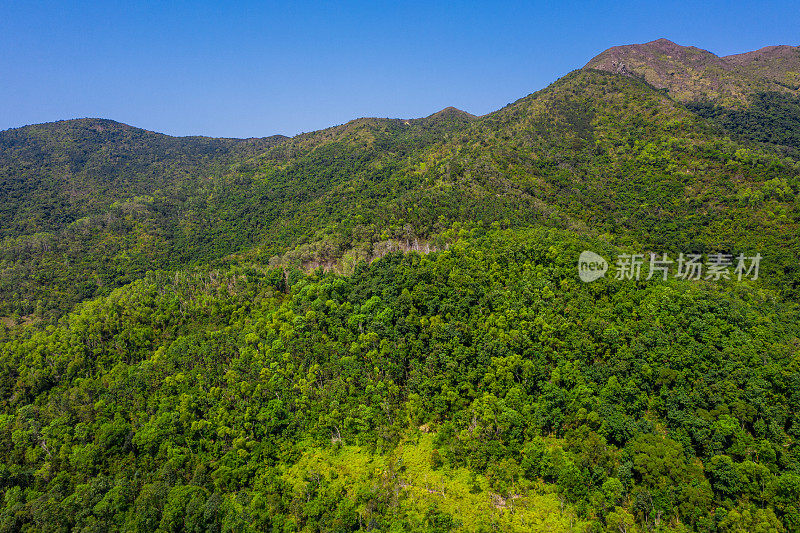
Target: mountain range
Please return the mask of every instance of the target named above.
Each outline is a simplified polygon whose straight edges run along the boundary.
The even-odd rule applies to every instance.
[[[690,102],[705,99],[728,106],[746,106],[754,93],[770,91],[797,96],[800,89],[800,47],[783,45],[779,46],[768,46],[755,51],[720,57],[708,51],[693,47],[680,46],[664,38],[644,44],[612,47],[594,58],[583,68],[593,68],[642,78],[654,87],[667,89],[672,97],[682,102]]]
[[[172,137],[104,119],[68,120],[0,131],[0,477],[2,530],[254,530],[370,530],[795,531],[800,529],[800,395],[800,320],[800,46],[775,46],[727,57],[661,40],[612,48],[548,86],[484,116],[451,108],[417,119],[361,118],[317,132],[252,139]],[[587,248],[605,257],[696,254],[761,257],[761,271],[755,279],[603,279],[586,285],[577,278],[577,256]]]

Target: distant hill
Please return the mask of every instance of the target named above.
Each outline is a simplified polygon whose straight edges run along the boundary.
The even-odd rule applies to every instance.
[[[752,52],[719,57],[710,52],[694,47],[680,46],[666,39],[659,39],[648,43],[612,47],[592,59],[584,68],[602,70],[628,76],[638,77],[655,87],[667,91],[671,97],[687,105],[691,110],[715,123],[728,133],[744,139],[780,145],[794,151],[800,150],[800,47],[783,45],[766,47]]]
[[[16,312],[23,315],[58,316],[80,300],[101,294],[157,268],[174,268],[191,262],[212,260],[251,246],[276,230],[270,226],[288,213],[297,214],[312,199],[327,189],[322,183],[334,174],[352,180],[354,170],[372,161],[401,158],[436,141],[449,132],[464,126],[472,115],[445,110],[426,118],[410,120],[365,118],[291,139],[278,135],[264,138],[234,139],[199,137],[172,137],[104,119],[75,119],[0,131],[0,262],[0,317]],[[291,164],[283,182],[254,180],[255,171],[262,166],[261,157],[278,165]],[[288,237],[287,244],[295,244],[297,237]]]
[[[0,132],[0,170],[4,239],[0,254],[7,267],[0,272],[0,294],[4,295],[2,314],[56,316],[78,301],[134,280],[149,270],[217,260],[236,252],[265,257],[292,252],[280,261],[331,265],[353,250],[356,258],[369,258],[376,242],[394,239],[423,241],[457,221],[519,225],[542,223],[582,231],[623,231],[646,244],[744,250],[749,242],[781,242],[785,250],[771,260],[785,291],[796,293],[800,275],[788,251],[800,248],[795,214],[767,223],[777,206],[794,214],[793,194],[770,191],[791,191],[796,178],[793,164],[780,163],[782,147],[760,150],[747,144],[765,131],[784,144],[792,140],[795,119],[791,112],[775,127],[764,120],[744,121],[747,130],[738,142],[720,139],[715,112],[734,112],[718,106],[690,110],[637,76],[586,69],[569,74],[545,89],[480,118],[451,107],[417,120],[366,118],[288,139],[280,136],[258,139],[175,138],[96,118],[66,121]],[[671,51],[675,64],[718,62],[712,54],[661,40],[641,47],[612,49],[615,58]]]
[[[115,201],[139,195],[151,195],[161,191],[174,191],[187,184],[187,176],[211,172],[225,165],[261,152],[286,139],[283,135],[260,139],[219,139],[204,137],[174,137],[148,131],[106,119],[77,119],[23,127],[0,132],[0,237],[24,233],[53,230],[80,218],[94,214]]]

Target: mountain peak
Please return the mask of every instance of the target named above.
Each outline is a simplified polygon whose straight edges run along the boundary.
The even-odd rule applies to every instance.
[[[797,93],[799,87],[795,72],[800,69],[800,48],[786,45],[769,46],[756,51],[722,57],[693,46],[682,46],[664,37],[647,43],[616,46],[608,49],[591,59],[584,68],[596,69],[641,78],[657,88],[667,89],[672,97],[684,102],[708,99],[723,105],[735,107],[746,104],[750,95],[757,92],[770,91]]]
[[[757,61],[797,61],[800,56],[800,46],[780,45],[772,45],[753,51],[725,56],[720,59],[732,65],[748,66]]]
[[[432,114],[425,118],[429,119],[436,118],[464,118],[469,119],[476,118],[476,116],[452,106],[449,106],[437,112]]]
[[[631,69],[636,67],[643,62],[652,64],[667,59],[684,62],[689,61],[707,63],[720,59],[710,52],[691,46],[683,46],[665,38],[660,38],[646,43],[616,46],[609,48],[589,61],[585,68],[592,68],[625,74],[632,73]]]
[[[660,38],[646,43],[640,44],[627,45],[628,47],[642,49],[646,49],[663,52],[682,52],[686,50],[700,50],[692,46],[682,46],[666,38]],[[623,48],[626,46],[622,46],[618,48]]]
[[[32,124],[6,130],[8,132],[16,131],[21,132],[35,129],[39,130],[56,131],[74,131],[81,130],[98,132],[99,133],[111,131],[130,130],[139,129],[132,126],[109,119],[95,118],[75,118],[37,124]]]

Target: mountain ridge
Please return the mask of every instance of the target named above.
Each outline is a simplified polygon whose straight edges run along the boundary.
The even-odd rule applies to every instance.
[[[795,95],[800,94],[800,47],[785,45],[768,46],[754,51],[720,57],[708,51],[692,46],[682,46],[664,38],[645,43],[617,46],[607,49],[590,60],[583,68],[593,68],[621,74],[639,76],[657,88],[667,89],[678,101],[687,102],[705,98],[730,107],[748,105],[748,96],[760,91],[773,91]]]
[[[450,107],[416,120],[362,118],[337,126],[292,137],[250,139],[178,138],[103,121],[63,122],[0,132],[0,187],[6,268],[0,271],[0,288],[7,316],[14,309],[27,316],[40,306],[49,315],[157,268],[174,269],[194,261],[217,261],[231,253],[246,252],[266,258],[291,252],[301,264],[331,264],[351,252],[359,261],[371,257],[376,243],[394,239],[428,239],[458,220],[516,225],[540,223],[587,233],[592,226],[633,230],[642,239],[647,233],[623,211],[632,208],[663,243],[692,242],[695,247],[712,246],[716,226],[679,231],[668,215],[687,223],[700,217],[685,206],[703,206],[703,213],[714,213],[721,197],[731,211],[708,216],[710,220],[735,216],[762,221],[769,209],[764,205],[749,215],[738,197],[773,197],[791,214],[789,198],[763,182],[788,178],[786,164],[758,175],[742,162],[781,160],[768,152],[784,148],[751,146],[748,138],[723,143],[725,155],[716,156],[719,128],[642,79],[594,69],[579,69],[498,110],[478,118]],[[782,238],[793,250],[795,218],[788,216],[758,238],[772,240]],[[794,294],[797,275],[782,252],[773,262],[787,293]],[[724,246],[737,248],[746,238],[744,230],[733,224],[736,232]],[[37,280],[52,279],[59,271],[58,292]],[[645,175],[659,181],[661,189],[646,185]],[[661,208],[667,190],[675,207]],[[747,158],[740,149],[763,155]],[[69,280],[85,279],[79,286]]]
[[[107,118],[95,117],[82,117],[29,124],[11,127],[0,131],[0,135],[4,134],[21,133],[31,128],[51,128],[56,130],[60,127],[75,127],[79,126],[91,131],[101,133],[111,130],[135,130],[147,133],[166,136],[177,139],[212,139],[230,141],[242,141],[269,140],[273,141],[290,139],[294,137],[360,122],[371,121],[399,121],[403,122],[420,121],[441,118],[453,118],[466,119],[477,118],[477,116],[452,106],[448,106],[440,110],[423,117],[406,119],[383,117],[360,117],[352,119],[340,125],[331,126],[310,132],[305,132],[292,136],[280,134],[274,134],[257,137],[224,137],[205,135],[173,135],[144,128]]]
[[[747,95],[740,92],[722,97],[707,87],[705,91],[682,89],[675,82],[669,83],[663,73],[650,71],[657,66],[661,70],[665,65],[657,65],[667,59],[675,59],[704,69],[710,66],[726,69],[733,76],[760,78],[761,86],[751,79],[747,81],[748,85],[796,94],[800,91],[800,46],[785,45],[768,45],[756,50],[722,56],[694,46],[683,46],[663,37],[644,43],[612,46],[593,57],[583,68],[602,70],[619,74],[639,76],[658,88],[669,89],[674,97],[684,102],[698,96],[729,102],[731,97],[736,97],[736,103],[743,103],[740,97]],[[0,134],[32,127],[73,123],[89,124],[93,120],[102,132],[102,123],[121,125],[146,132],[177,138],[194,139],[244,140],[265,139],[289,139],[299,136],[366,121],[395,121],[408,122],[447,117],[471,119],[480,117],[452,106],[448,106],[425,117],[400,119],[384,117],[359,117],[338,125],[290,136],[275,134],[258,137],[218,137],[206,135],[169,135],[105,118],[91,117],[58,120],[15,127],[1,130]],[[787,62],[783,71],[777,73],[770,69],[777,62]],[[672,61],[667,67],[674,66]]]

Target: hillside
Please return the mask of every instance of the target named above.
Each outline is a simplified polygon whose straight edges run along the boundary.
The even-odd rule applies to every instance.
[[[455,220],[515,227],[538,224],[569,229],[584,234],[609,234],[625,243],[636,243],[648,250],[728,250],[735,254],[754,247],[771,257],[765,264],[773,287],[796,299],[800,280],[794,258],[800,249],[796,195],[798,169],[795,159],[784,157],[780,147],[728,138],[713,124],[638,79],[587,70],[569,74],[546,89],[472,122],[462,131],[378,170],[374,166],[321,194],[299,215],[286,221],[285,229],[309,226],[309,213],[314,213],[314,221],[325,220],[325,229],[286,259],[320,265],[352,249],[352,258],[369,258],[369,250],[385,240],[423,239],[447,228]],[[294,173],[295,167],[276,167],[267,153],[260,171],[264,177]],[[284,233],[276,239],[268,237],[260,257],[273,255]],[[286,144],[272,151],[277,153],[291,145]]]
[[[93,214],[73,221],[68,217],[55,232],[44,222],[30,222],[35,227],[4,241],[6,267],[0,283],[7,314],[57,316],[73,303],[131,281],[148,270],[214,260],[249,249],[264,261],[290,251],[289,260],[309,264],[331,264],[349,253],[352,262],[376,255],[373,249],[394,241],[422,242],[459,220],[517,226],[538,223],[577,230],[620,233],[645,246],[708,250],[721,247],[736,253],[754,245],[769,255],[770,279],[786,294],[797,296],[798,273],[794,258],[798,248],[795,165],[780,146],[754,144],[746,137],[722,138],[714,125],[638,79],[586,70],[572,73],[546,89],[481,118],[446,110],[424,119],[408,120],[367,118],[289,139],[254,141],[180,141],[239,147],[214,160],[160,160],[152,165],[175,165],[175,172],[164,171],[163,182],[146,177],[154,168],[118,178],[102,188],[81,170],[59,183],[93,183],[98,207]],[[35,198],[39,186],[22,181]],[[34,165],[33,176],[48,172]],[[18,202],[20,211],[36,204]],[[91,202],[73,202],[85,209]],[[62,257],[71,257],[65,270]],[[94,158],[105,157],[99,147]]]
[[[667,89],[672,97],[683,102],[693,101],[705,98],[727,106],[746,105],[748,96],[754,93],[772,91],[797,96],[800,92],[800,46],[769,46],[756,51],[720,57],[708,51],[691,46],[682,46],[663,38],[647,43],[612,47],[590,60],[584,68],[592,68],[627,75],[639,76],[655,87]]]
[[[693,47],[680,46],[666,39],[660,39],[649,43],[612,47],[592,59],[584,68],[601,70],[639,78],[656,88],[666,90],[671,97],[687,105],[691,110],[713,122],[727,133],[739,139],[778,145],[795,157],[800,149],[800,47],[786,46],[769,46],[752,52],[720,57],[710,52]]]
[[[800,531],[800,264],[800,167],[797,87],[791,88],[797,48],[778,46],[728,58],[661,40],[612,49],[542,89],[480,118],[451,107],[418,119],[363,118],[290,138],[237,139],[175,138],[100,119],[65,121],[0,132],[0,232],[0,531]],[[585,249],[612,260],[625,254],[762,256],[758,279],[613,279],[581,283],[575,265]]]
[[[471,120],[468,115],[445,112],[417,120],[363,119],[289,140],[281,136],[257,139],[172,138],[110,121],[85,119],[32,126],[0,132],[0,192],[4,214],[0,228],[4,237],[0,245],[0,315],[56,318],[79,301],[107,292],[152,270],[210,261],[249,247],[280,231],[275,222],[306,210],[307,204],[341,180],[352,179],[353,173],[390,163],[431,144]],[[288,168],[268,181],[254,178],[261,157]],[[300,236],[278,235],[291,244]]]
[[[286,137],[278,136],[262,139],[218,139],[198,137],[171,137],[103,119],[79,119],[24,127],[0,132],[0,204],[3,210],[0,219],[0,237],[53,230],[100,211],[115,201],[135,196],[169,194],[195,183],[187,183],[187,176],[210,172],[217,167],[262,152]]]
[[[77,309],[56,327],[9,339],[0,346],[4,371],[0,384],[4,413],[0,418],[4,504],[0,513],[1,529],[13,532],[43,521],[56,529],[194,530],[210,524],[245,531],[296,528],[307,531],[379,529],[432,530],[574,531],[602,524],[711,530],[716,524],[787,529],[798,523],[796,466],[798,346],[797,309],[775,306],[774,296],[745,285],[721,287],[693,282],[645,283],[605,281],[587,286],[574,278],[574,259],[582,248],[612,254],[613,246],[551,230],[475,231],[446,234],[451,250],[426,256],[391,254],[348,276],[291,274],[244,265],[230,269],[154,274]]]

